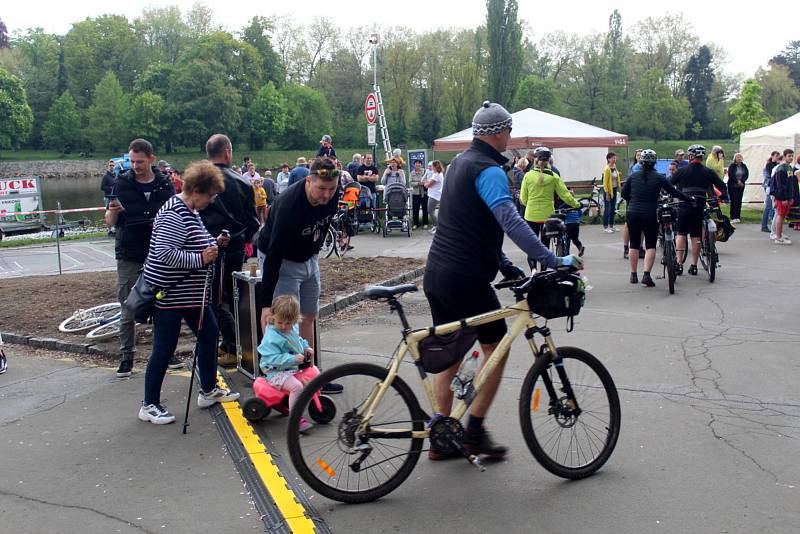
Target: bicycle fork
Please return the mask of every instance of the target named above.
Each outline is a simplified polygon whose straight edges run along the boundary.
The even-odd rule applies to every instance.
[[[550,330],[547,326],[537,327],[526,329],[525,336],[537,360],[543,357],[549,359],[550,364],[554,366],[561,382],[561,393],[566,396],[566,407],[570,410],[571,414],[577,417],[581,412],[569,379],[563,365],[563,361],[552,338]],[[542,371],[541,376],[550,400],[550,410],[553,415],[564,415],[559,413],[558,407],[561,397],[556,390],[548,373]],[[537,348],[534,338],[535,333],[541,334],[545,340],[545,344]]]

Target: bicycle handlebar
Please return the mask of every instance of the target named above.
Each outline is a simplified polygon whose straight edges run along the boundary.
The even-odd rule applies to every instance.
[[[556,267],[555,269],[535,273],[531,276],[519,279],[504,279],[492,286],[496,289],[512,289],[515,293],[527,291],[534,280],[538,278],[544,278],[559,272],[564,273],[574,273],[578,271],[577,267],[566,265]]]

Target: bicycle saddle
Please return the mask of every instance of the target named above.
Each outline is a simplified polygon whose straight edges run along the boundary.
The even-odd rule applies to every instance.
[[[381,286],[376,286],[368,287],[365,291],[366,296],[371,299],[391,298],[398,295],[408,292],[413,292],[418,290],[417,286],[413,284],[405,284],[391,287]]]

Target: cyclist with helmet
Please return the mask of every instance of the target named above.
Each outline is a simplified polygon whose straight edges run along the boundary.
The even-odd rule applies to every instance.
[[[439,220],[429,252],[423,283],[424,292],[429,303],[434,324],[438,325],[498,309],[501,304],[491,284],[500,270],[505,278],[519,278],[525,274],[510,263],[501,250],[505,234],[528,255],[548,267],[567,265],[582,267],[582,260],[576,256],[557,257],[540,242],[516,210],[503,166],[509,161],[502,154],[506,149],[511,136],[513,118],[501,105],[486,101],[474,115],[472,123],[473,139],[469,148],[451,162],[443,188]],[[489,375],[471,406],[463,442],[469,453],[486,455],[497,458],[505,456],[507,448],[494,442],[484,427],[484,420],[501,382],[504,366],[502,362]],[[498,320],[476,326],[478,340],[485,356],[491,355],[507,331],[505,320]],[[458,368],[458,362],[449,369],[434,376],[434,393],[441,412],[449,416],[453,397],[449,385]],[[449,455],[432,449],[428,458],[440,461]]]
[[[703,216],[703,210],[707,194],[712,185],[717,187],[723,193],[723,199],[727,199],[727,187],[717,174],[702,163],[707,151],[704,146],[696,144],[689,147],[687,151],[690,161],[689,165],[678,170],[670,181],[678,190],[695,199],[696,206],[679,208],[676,244],[678,259],[677,274],[682,274],[687,254],[687,235],[692,238],[692,260],[688,272],[692,275],[697,275],[697,263],[699,255]]]
[[[568,205],[575,208],[580,207],[580,204],[569,191],[560,176],[552,171],[549,164],[552,152],[548,147],[539,147],[534,151],[535,165],[523,178],[520,194],[520,203],[525,206],[524,217],[535,234],[539,236],[545,247],[549,247],[549,238],[544,236],[542,230],[545,222],[554,211],[554,200],[556,195]],[[529,264],[534,267],[535,263],[534,258],[529,258]]]
[[[642,170],[633,173],[625,183],[621,194],[628,204],[626,215],[630,238],[630,246],[629,257],[631,272],[630,277],[630,283],[634,284],[638,282],[637,270],[642,233],[644,234],[646,249],[644,261],[644,270],[641,283],[648,287],[656,286],[650,274],[655,259],[658,234],[657,206],[659,196],[662,190],[666,190],[670,195],[685,200],[689,200],[688,196],[679,191],[668,181],[666,177],[655,170],[657,158],[656,152],[650,149],[646,149],[641,152],[639,161]]]

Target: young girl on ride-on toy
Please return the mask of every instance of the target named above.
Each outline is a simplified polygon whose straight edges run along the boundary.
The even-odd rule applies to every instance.
[[[311,363],[314,353],[308,342],[299,335],[298,323],[300,316],[299,302],[294,296],[283,295],[274,299],[271,308],[272,314],[269,325],[258,348],[260,358],[259,366],[264,376],[254,380],[253,389],[256,397],[247,401],[243,409],[246,418],[251,421],[257,421],[267,416],[272,407],[286,416],[305,385],[320,373],[319,369]],[[316,423],[327,423],[336,415],[333,401],[317,393],[309,411],[310,416]],[[300,417],[300,432],[305,432],[314,425],[304,417]]]

